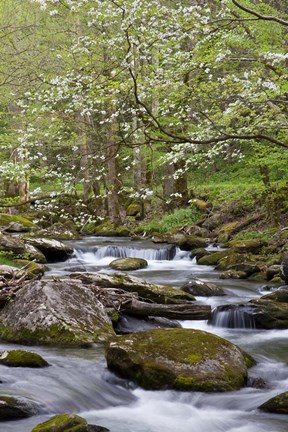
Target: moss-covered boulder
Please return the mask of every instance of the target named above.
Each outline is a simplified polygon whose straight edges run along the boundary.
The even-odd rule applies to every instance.
[[[191,259],[196,258],[197,264],[201,257],[208,256],[212,253],[211,252],[204,248],[196,248],[198,249],[193,249],[189,255]]]
[[[130,230],[126,227],[128,226],[119,226],[117,227],[109,221],[106,221],[101,224],[96,226],[95,227],[93,233],[94,234],[98,236],[113,237],[119,236],[128,237],[130,234]]]
[[[19,399],[14,397],[4,396],[0,396],[0,421],[16,420],[19,419],[29,417],[36,414],[38,410],[36,405],[27,400],[23,399]]]
[[[191,294],[195,296],[221,296],[225,295],[225,293],[223,289],[212,283],[208,283],[198,279],[194,278],[195,279],[192,279],[188,282],[183,285],[182,285],[180,289]]]
[[[244,254],[232,252],[220,259],[216,267],[217,270],[224,271],[233,271],[245,273],[247,278],[248,277],[253,274],[261,271],[261,265],[256,261],[254,257],[248,254]]]
[[[114,260],[110,263],[110,267],[116,270],[123,271],[129,271],[136,270],[144,268],[148,266],[148,262],[144,259],[138,258],[131,258],[127,257],[129,258],[118,258]]]
[[[281,279],[288,283],[288,254],[286,253],[282,256],[281,260],[280,271],[280,275]]]
[[[284,392],[272,398],[260,406],[259,405],[259,410],[271,413],[280,414],[288,414],[288,392]]]
[[[157,303],[170,304],[182,303],[195,301],[195,298],[190,294],[169,286],[160,285],[147,282],[137,277],[121,273],[110,274],[98,273],[72,273],[69,277],[73,279],[74,278],[82,280],[85,285],[89,286],[90,284],[105,288],[119,288],[129,292],[138,293],[139,297],[144,299],[151,300]]]
[[[41,368],[46,367],[50,364],[38,354],[34,352],[32,352],[21,350],[11,350],[9,351],[5,351],[0,354],[0,364],[2,364],[11,367],[20,367]]]
[[[225,257],[229,256],[230,253],[232,253],[228,250],[223,250],[225,251],[219,251],[213,252],[201,257],[197,260],[197,263],[200,265],[209,265],[213,266],[217,265],[220,260]]]
[[[280,289],[270,294],[265,295],[258,299],[254,299],[250,300],[249,304],[253,307],[253,316],[256,323],[257,328],[272,329],[288,329],[288,290],[284,289]]]
[[[46,266],[37,262],[25,260],[16,260],[16,263],[24,269],[28,279],[34,279],[43,276],[47,268]]]
[[[193,235],[184,235],[184,236],[175,237],[175,244],[182,250],[188,251],[199,248],[204,248],[208,246],[208,242],[207,240],[197,236]]]
[[[15,299],[4,307],[0,313],[0,337],[4,340],[17,343],[30,344],[69,345],[75,346],[88,345],[92,343],[105,341],[115,334],[110,320],[103,305],[97,298],[93,290],[85,286],[78,280],[53,279],[55,280],[28,282],[18,291]]]
[[[12,215],[10,214],[0,213],[0,227],[6,231],[7,232],[25,232],[30,231],[34,229],[37,229],[37,226],[32,222],[28,219],[21,215]]]
[[[70,257],[73,252],[73,248],[59,241],[45,238],[34,238],[30,237],[32,238],[26,239],[27,243],[40,250],[44,255],[47,261],[47,262],[51,262],[64,261]]]
[[[227,243],[228,247],[233,249],[235,252],[240,253],[245,253],[245,254],[249,253],[258,254],[264,246],[267,246],[267,242],[260,239],[251,239],[249,240],[232,240]]]
[[[133,380],[143,388],[155,390],[160,389],[172,389],[186,391],[194,391],[217,392],[236,390],[246,385],[247,379],[247,366],[251,365],[251,357],[242,352],[240,348],[228,341],[212,334],[198,330],[182,329],[158,329],[135,334],[121,336],[110,341],[106,347],[106,357],[108,368],[125,378]]]
[[[236,228],[238,226],[238,222],[236,221],[232,221],[234,222],[229,222],[225,224],[224,224],[217,228],[217,240],[219,243],[223,243],[227,242],[230,238],[232,233]]]
[[[131,203],[127,208],[126,210],[126,214],[127,216],[136,217],[140,215],[141,215],[142,211],[142,206],[138,203]]]
[[[88,425],[87,421],[83,418],[77,415],[73,414],[58,414],[45,422],[38,425],[33,428],[31,432],[109,432],[109,430],[105,428],[100,426],[96,426]]]

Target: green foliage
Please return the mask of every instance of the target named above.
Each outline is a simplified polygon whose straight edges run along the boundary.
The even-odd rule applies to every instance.
[[[137,232],[158,233],[164,234],[172,231],[181,227],[185,225],[193,225],[200,217],[202,213],[192,206],[187,208],[183,208],[176,210],[172,213],[164,215],[163,218],[159,219],[159,215],[157,218],[153,219],[147,223],[142,224],[138,227]]]

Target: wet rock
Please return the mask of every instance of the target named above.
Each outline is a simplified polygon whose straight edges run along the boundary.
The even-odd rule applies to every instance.
[[[22,367],[39,368],[46,367],[49,365],[47,361],[42,358],[39,354],[32,352],[20,350],[11,350],[9,351],[5,351],[0,354],[0,364],[2,364],[11,367]]]
[[[99,273],[76,273],[69,276],[69,277],[74,279],[75,278],[82,280],[84,284],[90,285],[91,284],[95,284],[100,287],[107,288],[119,288],[129,292],[137,293],[141,298],[153,301],[157,303],[174,304],[195,301],[195,299],[192,295],[172,287],[150,283],[136,277],[122,273],[109,274]]]
[[[108,368],[117,373],[121,376],[133,380],[144,389],[171,389],[189,391],[221,392],[239,389],[247,384],[247,367],[252,365],[251,357],[242,352],[237,346],[226,340],[212,334],[198,330],[182,329],[158,329],[150,331],[119,337],[108,342],[106,349],[106,357]]]
[[[35,404],[32,403],[23,399],[19,399],[12,397],[4,396],[0,396],[0,421],[15,420],[23,418],[29,417],[36,414],[38,410]]]
[[[231,252],[228,250],[224,250],[226,251],[219,251],[213,252],[208,255],[206,255],[197,260],[197,263],[200,265],[210,265],[215,266],[222,258],[227,257]]]
[[[64,261],[70,257],[73,252],[73,248],[70,247],[59,241],[45,238],[30,238],[26,239],[27,243],[35,247],[41,251],[44,255],[47,261],[47,262],[51,262]]]
[[[53,280],[28,282],[17,292],[17,296],[13,302],[8,303],[0,313],[0,337],[4,340],[17,343],[32,344],[73,345],[85,345],[106,340],[114,334],[111,321],[104,308],[91,289],[85,286],[78,280]]]
[[[189,251],[198,248],[204,248],[208,246],[208,242],[207,240],[202,238],[195,235],[186,235],[182,238],[179,238],[178,241],[175,237],[175,244],[180,247],[181,250]]]
[[[177,321],[159,317],[149,317],[146,319],[141,319],[123,314],[120,319],[114,327],[116,334],[126,334],[145,331],[158,328],[181,328],[181,325]]]
[[[190,280],[188,281],[190,282],[185,283],[180,289],[191,294],[195,296],[224,296],[225,294],[224,290],[220,287],[212,283],[208,283],[195,278]]]
[[[3,251],[7,252],[11,252],[18,255],[26,253],[26,249],[24,241],[22,239],[11,236],[12,235],[4,234],[0,233],[0,250]]]
[[[109,432],[109,430],[103,427],[94,425],[88,425],[87,421],[83,418],[77,415],[73,414],[58,414],[47,421],[38,425],[33,428],[31,432],[92,432]]]
[[[246,272],[233,270],[228,270],[223,272],[219,275],[219,279],[224,279],[222,280],[229,279],[246,279],[247,277],[247,276]]]
[[[240,253],[252,253],[256,254],[260,252],[262,248],[268,244],[267,242],[259,239],[251,239],[249,240],[233,240],[229,241],[227,245],[228,247],[233,249],[235,252]]]
[[[269,266],[266,270],[266,278],[268,281],[272,280],[275,276],[279,276],[280,274],[280,265],[276,264]]]
[[[253,316],[256,323],[256,328],[273,329],[288,329],[288,290],[284,289],[280,289],[282,290],[277,290],[270,294],[265,295],[258,299],[254,299],[250,300],[249,304],[253,307]]]
[[[195,256],[196,258],[197,264],[199,259],[205,256],[208,256],[212,253],[206,250],[208,249],[202,248],[196,248],[198,249],[193,249],[189,255],[192,260]]]
[[[278,414],[288,414],[288,392],[284,392],[272,398],[260,406],[258,408],[262,411]]]
[[[283,281],[284,280],[287,284],[288,282],[288,254],[284,254],[282,257],[280,267],[280,275]]]
[[[148,262],[144,259],[138,258],[131,258],[127,257],[129,258],[119,258],[114,260],[110,263],[110,267],[116,270],[125,271],[129,271],[136,270],[144,268],[148,266]]]

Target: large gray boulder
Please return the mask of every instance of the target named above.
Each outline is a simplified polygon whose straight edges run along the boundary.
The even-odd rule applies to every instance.
[[[36,248],[42,252],[46,258],[47,262],[52,262],[63,261],[67,259],[71,256],[73,252],[73,248],[57,240],[50,239],[44,238],[34,238],[30,237],[32,238],[26,239],[27,244],[32,246]]]
[[[4,340],[17,343],[32,344],[75,345],[84,345],[96,342],[103,342],[115,334],[112,328],[111,321],[102,305],[92,290],[86,287],[78,280],[67,280],[53,280],[28,282],[17,292],[17,296],[13,302],[8,303],[0,313],[0,337]]]
[[[226,340],[212,334],[198,330],[182,329],[158,329],[135,334],[121,336],[110,341],[106,348],[106,357],[108,368],[125,378],[132,379],[139,385],[146,389],[169,389],[214,392],[237,390],[244,386],[247,381],[247,367],[253,364],[251,357],[244,353],[237,346]]]
[[[0,396],[0,421],[15,420],[23,418],[29,417],[36,414],[38,410],[36,404],[32,402],[22,398],[18,398],[7,396]]]

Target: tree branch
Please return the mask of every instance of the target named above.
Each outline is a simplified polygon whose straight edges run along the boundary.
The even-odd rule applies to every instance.
[[[272,21],[273,21],[285,26],[288,26],[288,21],[285,20],[274,16],[267,16],[260,14],[257,12],[240,4],[237,0],[232,0],[232,3],[240,9],[256,17],[261,20]]]

